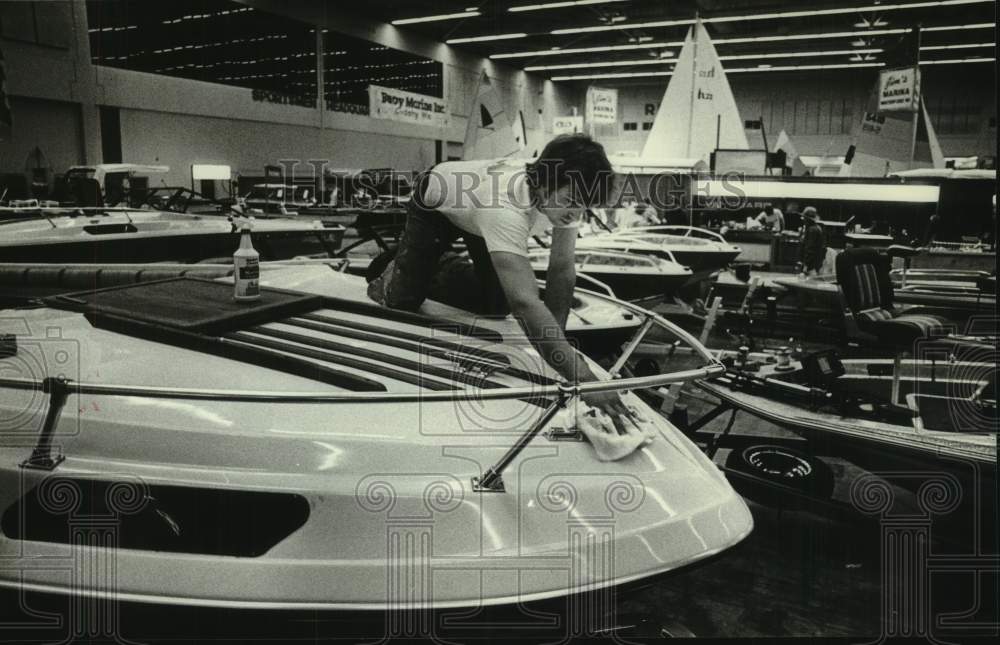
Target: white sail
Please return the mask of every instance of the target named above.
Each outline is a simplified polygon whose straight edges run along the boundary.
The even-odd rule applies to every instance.
[[[921,116],[927,135],[927,146],[931,164],[933,168],[944,168],[945,164],[944,155],[929,115],[923,98],[921,98]]]
[[[929,167],[944,168],[944,160],[941,148],[922,98],[917,112],[901,111],[877,111],[879,85],[876,81],[861,121],[854,129],[855,156],[847,173],[852,177],[879,177],[906,170]]]
[[[781,130],[775,143],[773,151],[776,152],[780,150],[784,151],[786,155],[786,165],[792,169],[792,175],[797,176],[803,176],[807,171],[806,167],[799,157],[799,153],[785,130]]]
[[[463,149],[463,159],[468,160],[495,159],[512,155],[522,150],[524,146],[524,135],[523,120],[520,130],[520,138],[516,133],[511,117],[505,112],[498,92],[485,73],[481,75],[480,85],[470,110]]]
[[[715,49],[703,25],[698,21],[689,31],[642,152],[642,157],[659,158],[692,158],[707,160],[711,152],[717,148],[734,149],[748,149],[744,126],[726,76]]]
[[[514,118],[513,133],[517,147],[517,153],[521,153],[527,148],[528,140],[527,130],[522,111],[519,110]]]

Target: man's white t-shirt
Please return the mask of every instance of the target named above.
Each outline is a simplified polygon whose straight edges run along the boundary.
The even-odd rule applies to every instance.
[[[780,231],[783,227],[784,220],[782,211],[777,208],[773,208],[773,213],[769,216],[765,211],[761,211],[758,215],[756,219],[758,223],[762,223],[764,227],[769,228],[774,231]]]
[[[423,196],[426,207],[440,212],[460,230],[483,238],[488,251],[493,252],[503,251],[527,257],[527,244],[530,236],[543,234],[551,225],[548,219],[532,206],[526,179],[524,161],[501,159],[496,160],[456,161],[438,164],[431,170]]]

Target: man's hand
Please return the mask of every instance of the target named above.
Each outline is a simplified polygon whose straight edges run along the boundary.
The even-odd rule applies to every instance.
[[[582,396],[583,400],[589,405],[601,411],[610,418],[614,426],[614,430],[620,435],[626,434],[631,430],[640,430],[639,423],[642,419],[638,418],[626,405],[617,391],[593,393]]]

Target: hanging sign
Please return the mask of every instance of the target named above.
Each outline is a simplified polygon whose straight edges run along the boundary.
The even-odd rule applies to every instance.
[[[919,105],[920,93],[920,74],[918,66],[898,69],[881,70],[879,78],[878,103],[878,111],[916,111]]]
[[[553,118],[553,134],[557,135],[578,133],[583,131],[583,116],[563,116]]]
[[[424,95],[373,85],[369,85],[369,99],[370,117],[396,121],[411,124],[443,128],[448,127],[450,113],[447,102],[441,99]]]
[[[618,91],[615,89],[607,89],[594,87],[590,87],[587,92],[586,101],[586,117],[588,122],[592,124],[613,124],[617,123]]]

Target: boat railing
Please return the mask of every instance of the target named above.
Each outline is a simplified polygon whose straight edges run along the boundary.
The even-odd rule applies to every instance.
[[[499,400],[547,397],[565,394],[580,395],[617,391],[640,390],[714,377],[726,371],[715,355],[691,334],[657,314],[625,301],[615,301],[618,305],[641,317],[643,321],[633,336],[624,346],[613,367],[609,371],[613,380],[491,389],[399,392],[321,392],[257,391],[88,383],[80,381],[65,381],[73,392],[81,394],[169,399],[189,399],[231,402],[314,403],[400,403],[475,400]],[[693,350],[705,363],[698,368],[640,377],[617,378],[617,375],[653,327],[659,327]],[[48,379],[0,377],[0,387],[23,390],[43,390]],[[587,291],[595,296],[607,296]]]
[[[612,288],[605,283],[587,274],[586,271],[576,271],[576,277],[596,286],[612,298],[617,298],[617,297]]]
[[[684,237],[693,237],[707,239],[726,244],[728,243],[721,234],[703,228],[684,225],[652,225],[654,226],[636,227],[619,232],[627,234],[657,233],[661,234],[678,235]]]
[[[49,395],[48,409],[35,447],[21,467],[49,471],[54,470],[66,457],[53,453],[52,438],[62,412],[70,395],[113,396],[153,399],[175,399],[249,403],[417,403],[525,399],[537,400],[554,397],[541,414],[496,463],[472,479],[472,489],[477,492],[504,492],[503,473],[513,460],[572,399],[581,395],[648,389],[716,377],[726,372],[722,363],[692,335],[657,314],[623,301],[620,305],[643,317],[642,323],[608,372],[611,380],[576,383],[537,384],[527,387],[496,388],[440,391],[386,392],[325,392],[247,391],[90,383],[57,377],[37,378],[0,377],[0,388],[41,391]],[[688,345],[705,362],[701,367],[646,376],[619,378],[619,373],[653,327],[660,327]]]

